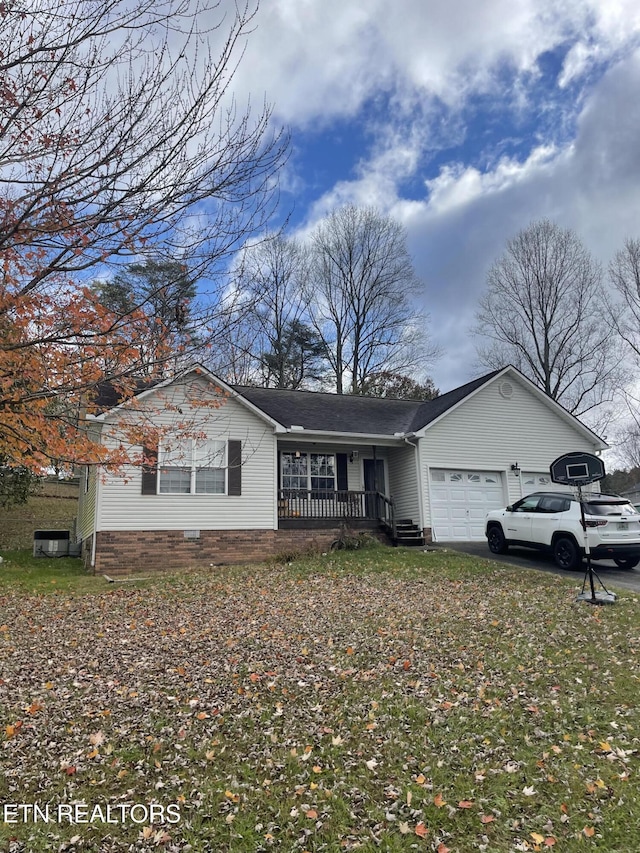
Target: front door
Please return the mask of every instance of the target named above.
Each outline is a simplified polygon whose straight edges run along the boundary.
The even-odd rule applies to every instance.
[[[386,494],[385,482],[384,461],[381,459],[363,459],[364,486],[366,492],[378,492],[382,494]],[[376,495],[366,495],[366,513],[368,518],[377,518],[379,514]]]

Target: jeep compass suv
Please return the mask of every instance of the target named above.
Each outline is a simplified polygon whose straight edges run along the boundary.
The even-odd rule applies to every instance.
[[[486,519],[486,534],[490,550],[495,554],[505,553],[510,545],[515,545],[544,550],[551,552],[557,565],[564,569],[580,569],[584,552],[584,534],[581,522],[580,504],[571,492],[536,492],[503,509],[489,512]],[[611,559],[621,568],[633,569],[640,561],[640,514],[628,500],[618,496],[595,494],[582,497],[591,558],[595,560]]]

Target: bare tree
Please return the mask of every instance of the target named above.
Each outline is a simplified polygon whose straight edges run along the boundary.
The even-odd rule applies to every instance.
[[[229,20],[216,2],[193,0],[35,0],[29,4],[3,3],[0,8],[3,50],[0,56],[2,134],[0,140],[0,251],[21,251],[23,294],[54,273],[74,274],[115,256],[139,254],[150,241],[172,247],[178,258],[189,252],[193,269],[196,257],[205,268],[238,245],[256,225],[263,223],[273,191],[273,176],[284,158],[283,140],[269,134],[270,110],[239,112],[228,89],[256,11],[240,5]],[[222,42],[214,58],[211,46],[214,38]],[[199,31],[204,21],[212,21],[210,31]]]
[[[435,355],[435,350],[418,344],[424,340],[425,318],[414,309],[411,300],[419,287],[406,244],[406,235],[401,225],[373,208],[348,205],[333,212],[317,226],[311,240],[311,262],[307,293],[311,323],[322,339],[333,376],[337,393],[357,393],[370,376],[384,370],[405,371]]]
[[[212,341],[201,360],[213,373],[230,384],[247,385],[261,385],[261,376],[255,354],[258,348],[258,335],[256,329],[246,322],[243,312],[234,311],[231,323],[224,317],[218,328],[214,329]]]
[[[640,424],[636,417],[632,417],[631,421],[623,428],[616,432],[614,447],[615,454],[619,461],[629,468],[636,469],[640,468]]]
[[[246,248],[242,260],[238,286],[242,295],[243,322],[255,328],[254,357],[261,376],[260,384],[269,387],[297,389],[307,381],[318,379],[321,373],[319,364],[324,348],[316,333],[308,326],[305,287],[308,271],[308,252],[297,240],[278,234],[267,234],[265,239]]]
[[[360,395],[367,396],[386,397],[410,400],[431,400],[439,396],[439,391],[429,377],[423,383],[408,376],[387,371],[371,374],[360,387]]]
[[[202,0],[33,0],[0,3],[0,398],[0,451],[18,463],[27,454],[42,461],[52,452],[52,442],[71,454],[73,423],[66,421],[53,430],[54,413],[70,408],[46,405],[63,397],[74,409],[87,390],[105,380],[132,373],[145,362],[149,329],[140,305],[120,317],[106,311],[88,285],[91,269],[104,275],[105,265],[160,256],[187,264],[194,280],[216,282],[225,260],[256,230],[262,230],[277,199],[276,173],[286,157],[287,139],[272,131],[269,107],[239,109],[230,91],[233,75],[254,22],[254,0],[234,6]],[[200,317],[190,316],[191,327],[203,327],[220,306],[215,283],[208,299],[199,299]],[[110,375],[100,368],[109,352]]]
[[[630,374],[634,374],[633,365],[637,369],[640,364],[640,240],[629,238],[625,241],[623,248],[616,253],[609,265],[609,278],[612,285],[612,294],[608,301],[608,318],[612,327],[621,339],[630,363]],[[640,467],[640,399],[632,383],[623,389],[622,397],[625,407],[624,423],[616,430],[615,449],[619,458],[625,465],[635,468]]]
[[[479,360],[484,365],[495,369],[511,362],[549,395],[575,415],[596,414],[595,410],[611,400],[619,377],[617,343],[605,316],[601,274],[599,267],[574,232],[544,219],[532,223],[508,242],[505,253],[494,264],[487,275],[487,291],[480,301],[474,332],[480,339],[477,348]]]
[[[609,266],[609,277],[619,301],[611,300],[609,304],[609,316],[616,330],[623,340],[629,352],[636,363],[640,365],[640,239],[626,239],[623,249],[617,252]]]

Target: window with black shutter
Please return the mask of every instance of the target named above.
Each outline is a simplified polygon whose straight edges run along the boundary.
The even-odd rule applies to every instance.
[[[242,468],[241,441],[237,440],[228,440],[228,494],[231,496],[238,496],[242,494]]]
[[[157,448],[143,447],[142,481],[141,492],[144,495],[155,495],[157,492],[157,463],[158,453]]]

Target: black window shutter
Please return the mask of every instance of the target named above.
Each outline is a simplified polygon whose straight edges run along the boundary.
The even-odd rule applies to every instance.
[[[241,440],[228,440],[228,495],[233,496],[238,496],[242,494],[241,488],[242,480],[242,471]]]
[[[146,495],[155,495],[157,492],[157,461],[158,455],[157,448],[143,447],[143,452],[144,462],[142,466],[142,477],[141,494]]]
[[[336,453],[336,489],[339,491],[348,491],[347,470],[347,453]]]

